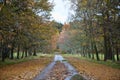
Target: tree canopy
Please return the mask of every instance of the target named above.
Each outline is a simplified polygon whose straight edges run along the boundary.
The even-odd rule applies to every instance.
[[[120,33],[119,23],[120,21],[120,7],[119,9],[120,4],[119,0],[83,0],[69,0],[71,3],[71,10],[72,8],[75,12],[75,14],[76,15],[72,16],[70,24],[69,22],[70,28],[68,32],[67,30],[67,34],[69,34],[70,38],[67,39],[64,45],[70,48],[68,50],[66,49],[66,51],[69,51],[72,53],[81,53],[82,56],[85,56],[94,59],[94,53],[96,56],[97,60],[99,60],[99,54],[104,54],[104,59],[105,61],[109,59],[114,61],[115,59],[115,55],[117,55],[117,60],[119,60],[120,36],[119,37]]]
[[[0,2],[0,38],[0,52],[3,62],[6,57],[11,57],[9,58],[13,59],[13,55],[17,50],[17,58],[20,58],[20,52],[23,51],[23,53],[21,57],[22,59],[24,56],[33,55],[31,54],[32,52],[35,56],[37,51],[42,51],[46,52],[49,44],[49,46],[51,45],[50,41],[51,41],[53,35],[57,33],[57,28],[53,27],[53,22],[49,21],[50,17],[50,11],[52,10],[53,6],[53,4],[49,2],[47,1],[49,0],[4,0]]]

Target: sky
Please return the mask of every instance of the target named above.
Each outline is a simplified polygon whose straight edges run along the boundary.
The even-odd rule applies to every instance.
[[[70,8],[69,2],[64,0],[49,0],[49,1],[54,3],[54,7],[51,13],[52,15],[52,20],[56,20],[55,21],[65,24],[63,23],[67,22],[68,16],[69,16]]]

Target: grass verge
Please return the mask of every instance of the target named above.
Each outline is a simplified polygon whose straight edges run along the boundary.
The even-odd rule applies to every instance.
[[[63,57],[75,57],[79,59],[84,60],[95,63],[100,64],[101,64],[114,68],[120,69],[120,62],[114,62],[110,60],[106,61],[100,60],[102,61],[98,61],[94,59],[95,60],[87,58],[83,57],[82,57],[79,55],[73,54],[75,55],[71,54],[62,54]]]
[[[53,57],[53,55],[49,54],[37,54],[37,56],[29,56],[24,58],[18,59],[16,59],[16,58],[12,60],[10,59],[6,59],[5,62],[0,61],[0,68],[6,66],[6,65],[10,65],[24,62],[32,60],[41,58],[42,57]]]

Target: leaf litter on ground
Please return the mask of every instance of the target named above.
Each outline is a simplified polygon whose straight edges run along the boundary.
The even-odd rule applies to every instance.
[[[16,64],[12,65],[5,66],[1,68],[0,69],[0,80],[31,80],[45,68],[52,60],[52,58],[48,57],[43,57],[42,59],[42,57],[39,59],[31,60],[29,61]]]
[[[91,77],[95,80],[120,80],[120,69],[116,69],[105,65],[94,63],[81,59],[73,57],[69,57],[68,59],[67,57],[68,62],[74,66],[79,72],[80,74],[85,75],[89,77]]]

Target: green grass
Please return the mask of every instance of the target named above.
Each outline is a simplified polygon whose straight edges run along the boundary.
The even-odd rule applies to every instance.
[[[6,66],[6,65],[10,65],[19,63],[24,62],[31,60],[38,59],[42,57],[53,57],[55,55],[51,54],[53,55],[49,54],[37,54],[37,56],[30,56],[20,59],[16,59],[16,53],[14,53],[14,59],[13,60],[9,59],[5,59],[5,62],[0,61],[0,68]]]
[[[104,61],[103,60],[99,61],[95,60],[82,57],[79,58],[85,60],[86,60],[90,62],[101,64],[114,68],[120,69],[120,62],[114,62],[110,60]]]
[[[93,63],[102,64],[113,68],[120,69],[120,62],[114,62],[110,60],[106,61],[100,60],[102,61],[96,61],[98,60],[94,59],[95,60],[87,58],[80,56],[82,55],[74,54],[75,55],[69,54],[62,54],[63,57],[74,57],[79,58],[79,59],[88,61]],[[103,59],[103,56],[102,57]]]
[[[34,57],[30,56],[32,57],[28,57],[20,59],[16,59],[10,60],[12,59],[6,59],[5,62],[0,61],[0,67],[3,67],[7,65],[10,65],[22,62],[28,61],[36,58]]]
[[[54,57],[55,54],[40,54],[40,53],[36,55],[38,56],[29,56],[25,58],[21,59],[16,59],[16,53],[14,53],[14,55],[15,59],[11,60],[10,59],[6,59],[5,62],[0,61],[0,67],[7,66],[5,65],[10,65],[23,62],[35,59],[38,59],[42,57]],[[64,57],[74,57],[78,58],[82,60],[87,60],[87,61],[99,64],[104,64],[102,65],[111,66],[109,67],[120,69],[120,62],[116,62],[110,61],[111,60],[104,62],[106,61],[101,60],[101,61],[94,60],[83,57],[80,56],[82,55],[76,54],[72,55],[74,54],[60,54]],[[103,58],[103,55],[100,55],[101,59]]]

